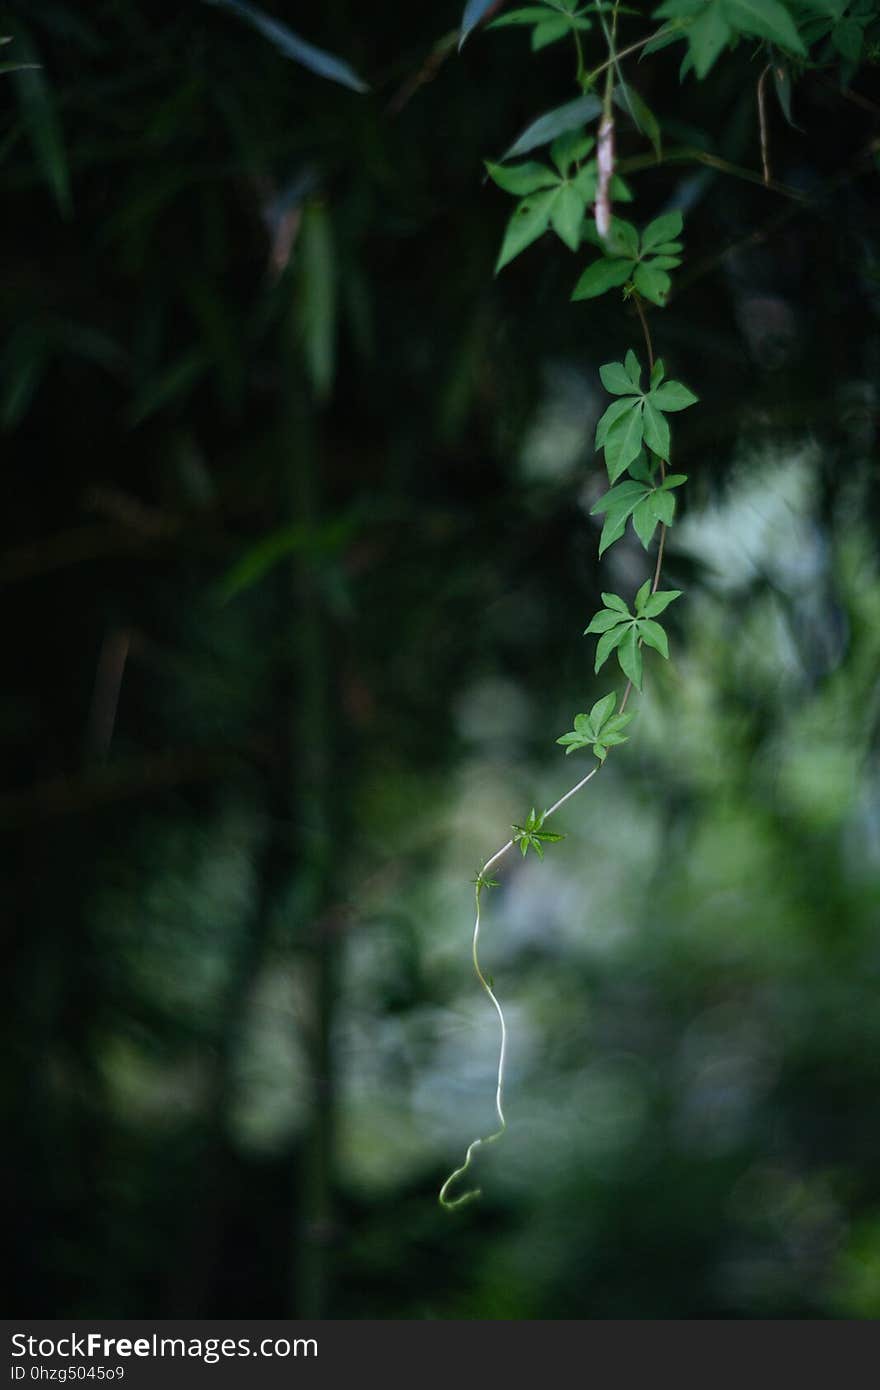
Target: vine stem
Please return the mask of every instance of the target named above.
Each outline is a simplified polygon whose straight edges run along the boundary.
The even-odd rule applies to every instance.
[[[491,1134],[475,1138],[468,1146],[463,1163],[448,1176],[439,1191],[439,1203],[448,1210],[457,1209],[481,1196],[481,1187],[470,1188],[457,1197],[449,1197],[450,1190],[471,1168],[473,1157],[479,1148],[497,1142],[508,1128],[503,1107],[508,1035],[504,1012],[491,984],[484,974],[480,963],[479,952],[481,928],[481,896],[484,888],[490,885],[488,874],[512,849],[517,841],[510,839],[486,861],[475,876],[475,917],[472,940],[472,962],[479,984],[490,1000],[497,1014],[500,1028],[500,1043],[496,1086],[495,1107],[500,1127]],[[597,774],[604,764],[600,762],[585,776],[560,797],[542,816],[542,824],[585,787]],[[641,298],[636,292],[633,298],[643,332],[650,373],[654,368],[655,362],[652,339]],[[657,592],[661,577],[667,527],[661,522],[657,557],[653,575],[651,593]],[[624,711],[633,687],[631,679],[626,685],[619,712]],[[660,459],[661,478],[665,478],[667,460]]]

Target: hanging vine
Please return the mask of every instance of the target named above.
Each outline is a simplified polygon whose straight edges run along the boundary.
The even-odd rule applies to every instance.
[[[620,167],[615,149],[618,113],[652,145],[651,164],[692,158],[781,192],[792,192],[772,182],[766,118],[766,85],[771,72],[782,113],[791,124],[791,84],[808,68],[837,63],[844,86],[862,57],[877,58],[878,0],[789,0],[667,0],[652,12],[663,23],[647,35],[618,46],[621,21],[645,16],[615,0],[578,6],[577,0],[541,0],[495,17],[487,27],[520,26],[530,30],[533,52],[566,39],[573,40],[578,97],[532,121],[499,162],[485,164],[493,183],[518,199],[503,236],[495,273],[549,232],[575,253],[588,246],[597,252],[573,286],[572,301],[585,301],[616,289],[636,309],[645,359],[630,347],[622,361],[601,365],[598,377],[612,399],[596,426],[595,449],[603,453],[610,487],[591,510],[602,518],[599,558],[632,527],[645,551],[657,544],[653,566],[630,602],[615,592],[602,593],[603,607],[591,617],[584,634],[596,638],[595,673],[614,657],[625,681],[620,700],[613,689],[573,719],[573,728],[556,739],[569,755],[586,749],[597,760],[590,770],[544,812],[533,810],[476,874],[472,961],[477,980],[496,1011],[500,1032],[495,1104],[498,1128],[468,1144],[463,1163],[443,1182],[438,1199],[446,1209],[457,1209],[481,1195],[479,1186],[455,1193],[481,1147],[495,1143],[505,1133],[504,1094],[508,1033],[502,1006],[479,961],[483,893],[498,884],[491,874],[514,847],[543,859],[545,846],[565,838],[546,824],[598,774],[612,749],[626,743],[633,712],[627,708],[633,692],[642,690],[646,648],[668,660],[668,636],[659,619],[682,591],[660,588],[667,533],[676,518],[676,491],[688,478],[671,470],[672,432],[668,418],[698,403],[689,387],[668,377],[664,363],[654,352],[647,311],[666,306],[673,272],[683,263],[683,212],[674,208],[640,227],[615,215],[614,206],[634,200],[623,173],[645,166],[638,156]],[[706,78],[724,50],[751,42],[762,65],[755,85],[762,171],[742,169],[700,151],[663,149],[661,124],[623,70],[624,61],[685,42],[680,74]],[[499,8],[496,0],[470,0],[463,17],[460,42]],[[585,43],[590,32],[600,35],[605,51],[595,68],[585,66]],[[545,148],[550,160],[511,162]],[[588,128],[598,119],[595,138]]]

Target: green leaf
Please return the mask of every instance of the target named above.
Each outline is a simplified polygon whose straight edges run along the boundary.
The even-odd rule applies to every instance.
[[[602,244],[607,255],[630,257],[635,260],[639,254],[639,234],[634,225],[624,220],[613,217],[609,235]]]
[[[594,615],[588,626],[584,631],[584,635],[606,632],[623,621],[630,621],[629,614],[622,614],[618,611],[605,608],[601,610]]]
[[[632,260],[606,258],[592,263],[583,273],[577,282],[571,296],[574,302],[599,296],[611,289],[622,285],[630,278],[636,263]]]
[[[645,603],[642,612],[643,616],[650,618],[656,617],[661,613],[676,599],[681,595],[682,591],[675,590],[671,591],[659,591],[650,596]]]
[[[605,389],[611,394],[620,396],[629,395],[639,391],[638,379],[640,374],[637,361],[630,351],[627,355],[627,365],[617,362],[610,363],[600,366],[599,371],[600,378]],[[636,372],[635,382],[628,368],[630,359],[635,360]]]
[[[663,379],[665,373],[664,364],[662,359],[657,359],[651,372],[650,379],[650,390],[653,391],[660,383]]]
[[[710,71],[724,47],[732,37],[732,31],[726,15],[723,0],[710,0],[703,13],[697,17],[687,32],[690,52],[698,78],[702,80]]]
[[[628,606],[625,602],[619,595],[609,592],[602,592],[601,597],[604,605],[608,608],[615,609],[629,617],[630,613]]]
[[[653,462],[649,462],[647,450],[643,449],[638,457],[630,467],[629,471],[632,479],[636,480],[650,488],[654,486],[654,474],[656,470]]]
[[[556,743],[566,747],[566,756],[584,747],[588,747],[592,744],[593,740],[572,732],[562,736],[556,739]]]
[[[635,597],[635,610],[637,614],[641,614],[645,604],[650,597],[652,580],[649,578],[641,585]]]
[[[602,738],[602,746],[609,747],[614,746],[618,746],[628,741],[628,736],[623,734],[609,731],[607,729],[602,731],[601,740]]]
[[[642,370],[637,356],[633,350],[629,349],[625,355],[624,364],[625,370],[631,381],[636,392],[641,392],[641,380]]]
[[[626,629],[624,639],[617,648],[618,659],[621,669],[637,690],[641,690],[642,668],[642,658],[635,626]]]
[[[617,697],[615,692],[610,692],[594,704],[590,712],[590,721],[597,732],[603,730],[606,721],[615,709]]]
[[[24,128],[33,151],[36,163],[53,195],[62,218],[69,218],[72,212],[72,203],[69,170],[61,129],[57,116],[53,91],[47,80],[36,50],[28,34],[20,28],[16,29],[16,54],[24,61],[13,74]]]
[[[558,185],[560,180],[549,167],[536,161],[510,166],[484,161],[489,177],[503,190],[516,196],[523,197],[540,189]]]
[[[666,634],[661,625],[648,618],[644,618],[639,621],[639,631],[642,641],[659,652],[664,658],[668,659],[668,643]]]
[[[671,283],[670,279],[664,270],[655,268],[653,263],[642,263],[637,265],[633,274],[633,280],[640,293],[647,299],[660,307],[664,307]]]
[[[617,479],[637,457],[642,446],[643,434],[643,422],[642,411],[637,408],[631,410],[608,429],[604,443],[606,467],[610,482],[614,483]]]
[[[606,550],[624,535],[628,518],[630,514],[630,510],[623,512],[616,512],[608,515],[601,531],[598,553],[600,559]]]
[[[538,238],[548,229],[552,208],[558,194],[558,187],[546,191],[538,192],[520,202],[509,220],[495,269],[496,274]]]
[[[560,16],[550,18],[539,24],[533,29],[531,44],[532,51],[538,51],[556,41],[567,37],[573,27],[567,18]]]
[[[599,639],[597,646],[594,669],[597,674],[611,653],[626,637],[628,632],[634,631],[628,623],[624,623],[612,629],[603,634]]]
[[[668,474],[661,484],[661,488],[665,490],[670,490],[680,486],[687,481],[688,475],[680,474]]]
[[[663,460],[668,460],[670,451],[670,435],[668,423],[660,410],[658,411],[650,396],[645,399],[644,408],[644,435],[645,441],[649,448]]]
[[[627,396],[614,401],[609,405],[597,423],[595,439],[595,446],[597,450],[603,447],[608,431],[615,422],[628,412],[636,408],[639,403],[639,398],[632,396]]]
[[[248,23],[270,41],[283,56],[310,70],[317,75],[345,86],[359,93],[367,92],[369,88],[347,62],[305,41],[285,25],[245,0],[207,0],[207,2],[229,10]]]
[[[657,521],[650,503],[650,499],[647,497],[634,508],[632,515],[633,526],[643,546],[647,550],[653,537]]]
[[[649,500],[653,513],[657,520],[670,527],[673,523],[675,508],[675,499],[671,492],[657,489],[650,494]]]
[[[606,512],[611,513],[622,510],[630,510],[644,495],[646,491],[646,485],[642,482],[628,480],[616,485],[603,495],[591,508],[591,514]]]
[[[603,763],[607,755],[607,750],[602,744],[596,743],[593,748],[595,754],[599,759]]]
[[[684,410],[698,401],[698,397],[681,383],[676,381],[666,381],[653,391],[652,397],[653,404],[659,409],[668,413]]]
[[[643,255],[656,250],[664,244],[677,238],[681,232],[683,224],[682,212],[678,210],[663,215],[650,222],[643,232],[641,239],[641,251]]]
[[[554,109],[535,120],[527,127],[501,158],[506,160],[549,143],[568,131],[581,127],[598,116],[603,108],[599,98],[592,94],[587,94],[579,98]]]
[[[584,199],[569,181],[560,186],[551,214],[550,221],[553,229],[566,246],[573,251],[577,250],[580,238],[580,228],[584,218],[586,207]]]
[[[601,729],[601,735],[604,742],[609,743],[620,737],[622,729],[628,726],[634,717],[633,712],[625,712],[613,716],[604,723]]]
[[[571,130],[554,140],[550,148],[550,158],[562,176],[566,177],[572,165],[583,161],[595,145],[595,139],[583,131]]]
[[[778,0],[724,0],[724,13],[728,22],[740,33],[762,37],[799,56],[806,56],[806,50],[790,13]]]

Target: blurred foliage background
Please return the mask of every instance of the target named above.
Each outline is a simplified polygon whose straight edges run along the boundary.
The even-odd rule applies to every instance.
[[[451,1217],[436,1205],[438,1185],[492,1118],[497,1022],[470,975],[471,875],[531,804],[548,805],[574,778],[554,739],[601,693],[581,631],[605,589],[641,583],[646,557],[631,538],[596,562],[598,366],[639,342],[637,320],[619,301],[567,302],[582,260],[547,238],[493,279],[508,202],[481,174],[526,122],[570,92],[571,58],[559,45],[533,59],[515,30],[475,36],[454,56],[460,3],[267,4],[266,11],[353,66],[370,92],[323,80],[220,5],[22,0],[0,14],[9,59],[40,65],[3,76],[0,415],[5,460],[2,852],[9,984],[1,1024],[15,1314],[53,1317],[656,1318],[880,1316],[880,590],[876,434],[880,348],[880,216],[871,64],[843,91],[833,71],[814,70],[794,90],[794,128],[769,110],[775,192],[700,160],[650,163],[640,138],[621,129],[619,156],[650,164],[634,179],[636,221],[684,205],[688,257],[669,307],[650,316],[658,352],[703,401],[676,428],[676,466],[691,476],[666,573],[687,595],[672,611],[673,663],[653,665],[632,740],[567,811],[546,862],[510,862],[489,902],[484,956],[511,1021],[508,1136],[479,1161],[484,1200]],[[637,79],[671,141],[760,172],[754,65],[744,44],[704,84],[679,82],[667,52],[643,61]]]

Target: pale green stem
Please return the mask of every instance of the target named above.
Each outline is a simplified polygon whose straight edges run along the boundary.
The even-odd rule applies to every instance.
[[[463,1164],[451,1173],[440,1189],[439,1198],[441,1205],[450,1210],[458,1208],[480,1196],[481,1188],[470,1189],[457,1198],[449,1198],[448,1193],[453,1184],[469,1170],[475,1151],[480,1147],[497,1141],[504,1133],[507,1127],[503,1109],[503,1101],[507,1043],[507,1031],[504,1013],[492,987],[484,975],[479,960],[479,946],[481,923],[481,895],[485,879],[489,872],[512,848],[515,842],[511,839],[486,861],[476,876],[475,902],[476,912],[472,943],[472,958],[474,970],[481,986],[491,1001],[498,1016],[500,1027],[500,1042],[495,1105],[500,1127],[490,1135],[474,1139],[468,1146]],[[598,765],[554,803],[542,818],[542,824],[592,779],[600,769]]]

